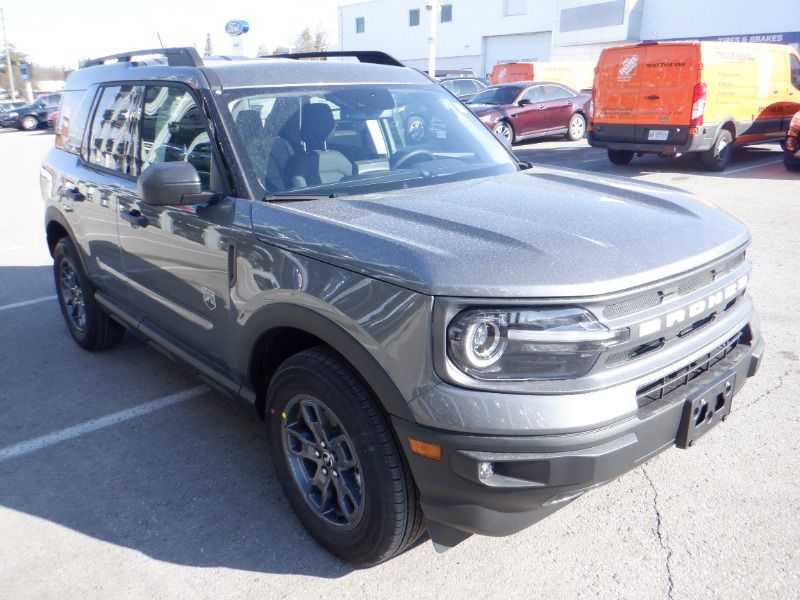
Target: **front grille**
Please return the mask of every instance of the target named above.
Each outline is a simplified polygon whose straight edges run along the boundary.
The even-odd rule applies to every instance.
[[[612,319],[639,312],[658,305],[662,300],[662,296],[658,291],[650,293],[644,294],[604,307],[603,314],[604,318]]]
[[[659,379],[637,389],[637,401],[640,408],[654,401],[662,399],[669,394],[685,386],[731,354],[738,345],[743,334],[742,330],[714,350],[689,364]]]

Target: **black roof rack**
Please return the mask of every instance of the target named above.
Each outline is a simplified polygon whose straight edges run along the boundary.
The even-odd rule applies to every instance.
[[[80,66],[82,68],[101,65],[110,60],[116,60],[119,62],[130,62],[132,58],[137,56],[154,55],[166,56],[169,66],[185,66],[198,67],[203,66],[203,61],[196,49],[192,47],[174,47],[132,51],[83,61]]]
[[[353,57],[364,63],[404,67],[402,63],[393,57],[381,51],[317,51],[313,52],[285,53],[258,57],[261,58],[284,58],[295,59],[318,58],[349,57]]]

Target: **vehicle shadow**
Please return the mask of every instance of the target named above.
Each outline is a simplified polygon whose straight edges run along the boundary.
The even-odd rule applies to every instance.
[[[69,336],[54,301],[0,312],[0,327],[7,336],[0,351],[0,378],[4,383],[0,398],[3,404],[18,399],[6,412],[0,431],[0,506],[54,523],[83,535],[131,549],[158,560],[196,567],[221,567],[258,572],[295,574],[338,579],[354,569],[333,557],[316,544],[293,515],[276,479],[265,439],[265,426],[258,417],[214,391],[142,416],[9,457],[4,451],[24,443],[144,403],[129,397],[131,391],[147,386],[146,402],[201,384],[131,334],[120,346],[108,352],[92,353],[81,350]],[[0,281],[11,283],[52,276],[50,267],[0,267]],[[42,559],[47,559],[48,540],[25,539]],[[33,362],[39,387],[33,388],[20,373]],[[39,389],[53,390],[51,394],[37,393]]]

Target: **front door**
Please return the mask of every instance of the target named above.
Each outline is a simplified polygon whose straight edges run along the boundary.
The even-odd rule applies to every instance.
[[[192,163],[200,174],[204,190],[221,192],[219,201],[210,205],[154,206],[145,204],[135,190],[119,196],[118,230],[124,270],[129,280],[130,299],[144,319],[143,323],[172,341],[221,365],[230,364],[229,319],[230,305],[228,269],[229,238],[227,232],[232,219],[231,203],[224,199],[224,185],[218,183],[218,162],[214,159],[205,114],[192,91],[186,85],[147,85],[143,91],[137,120],[132,125],[136,146],[135,166],[139,174],[156,162],[185,161]]]

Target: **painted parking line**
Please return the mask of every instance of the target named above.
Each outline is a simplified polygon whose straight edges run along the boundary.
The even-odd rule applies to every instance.
[[[733,169],[727,169],[718,175],[726,176],[758,167],[772,165],[781,163],[783,160],[782,158],[773,160],[761,162]]]
[[[115,413],[19,443],[0,449],[0,462],[19,457],[62,442],[69,440],[143,416],[193,398],[210,391],[209,386],[201,385],[196,387],[164,397]]]
[[[22,307],[43,302],[50,301],[57,299],[57,295],[51,295],[53,296],[48,296],[25,301],[4,305],[0,306],[0,311],[8,310]]]
[[[11,247],[0,248],[0,252],[7,252],[22,249],[26,248],[23,246],[13,246]]]

